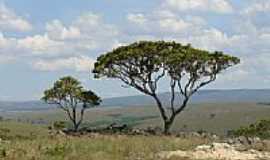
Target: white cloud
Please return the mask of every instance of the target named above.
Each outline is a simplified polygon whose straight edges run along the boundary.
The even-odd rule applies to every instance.
[[[0,32],[0,48],[3,49],[8,48],[13,46],[12,41],[12,39],[9,39],[4,36],[2,32]],[[2,51],[1,49],[0,54],[3,54],[3,50]]]
[[[117,37],[119,33],[118,29],[113,25],[108,24],[103,21],[101,16],[91,13],[87,13],[80,16],[68,25],[64,25],[60,20],[54,20],[46,24],[45,31],[44,33],[36,34],[20,38],[14,37],[7,37],[0,31],[0,58],[4,57],[7,58],[21,59],[25,57],[29,60],[26,63],[30,61],[35,69],[46,70],[51,71],[68,70],[85,71],[87,67],[89,72],[89,62],[92,65],[93,60],[88,56],[94,57],[103,52],[110,50],[118,44],[122,44],[118,41]]]
[[[65,27],[61,22],[62,21],[57,20],[53,20],[53,21],[46,24],[46,29],[48,33],[48,36],[53,39],[58,40],[73,39],[77,39],[81,37],[81,33],[79,29],[72,26],[68,28]]]
[[[175,19],[170,18],[166,19],[160,20],[159,24],[162,29],[165,30],[175,32],[181,32],[192,26],[193,25],[189,23],[184,21],[185,20],[179,19]]]
[[[118,29],[113,25],[108,24],[104,22],[101,16],[90,12],[88,13],[86,13],[80,16],[73,22],[72,21],[71,27],[77,28],[81,31],[83,38],[90,39],[97,39],[100,37],[102,38],[107,37],[105,38],[117,36],[119,33]]]
[[[57,20],[47,23],[46,27],[46,31],[45,35],[48,35],[48,38],[54,41],[59,44],[63,43],[64,49],[61,45],[57,45],[60,53],[63,54],[70,52],[66,54],[84,54],[88,52],[92,52],[103,51],[107,49],[107,48],[111,49],[115,42],[116,37],[119,33],[118,29],[114,26],[103,22],[102,17],[96,14],[91,13],[86,13],[80,16],[68,25],[67,26],[63,25],[61,21]]]
[[[246,61],[252,55],[257,54],[251,59],[261,61],[256,64],[252,62],[256,68],[265,67],[266,62],[262,62],[258,57],[265,57],[265,55],[270,54],[270,27],[259,28],[250,21],[243,23],[246,19],[238,15],[234,19],[243,25],[235,25],[233,32],[227,31],[232,28],[226,28],[221,25],[212,25],[211,21],[204,16],[204,13],[200,16],[197,14],[188,14],[197,12],[210,12],[206,14],[221,13],[232,13],[233,8],[226,0],[199,0],[194,1],[182,0],[181,2],[176,0],[166,0],[167,7],[163,6],[147,12],[139,13],[131,13],[126,16],[128,23],[126,26],[119,26],[106,23],[100,15],[89,12],[80,16],[69,23],[64,23],[60,20],[53,20],[46,23],[45,32],[31,36],[20,38],[5,37],[4,34],[0,33],[0,57],[19,58],[22,56],[28,56],[31,64],[35,69],[45,71],[58,71],[62,70],[83,71],[89,71],[94,62],[92,58],[113,48],[139,40],[175,40],[182,43],[190,43],[195,47],[210,50],[219,50],[236,55],[245,60],[245,64],[240,67],[238,72],[234,71],[231,77],[235,78],[238,82],[248,75],[255,75],[254,71],[249,68]],[[159,9],[163,7],[163,11]]]
[[[229,80],[231,83],[233,88],[234,87],[239,88],[239,86],[241,87],[246,86],[246,88],[259,88],[262,86],[269,85],[270,81],[270,70],[267,68],[270,68],[269,60],[270,56],[269,52],[267,53],[262,53],[255,55],[257,56],[251,55],[241,57],[241,64],[236,67],[222,76],[219,81],[224,87]],[[260,82],[255,85],[254,86],[254,82]]]
[[[15,45],[13,46],[12,52],[17,52],[13,49],[18,47],[21,51],[20,55],[26,54],[29,56],[58,57],[61,56],[84,55],[89,53],[98,54],[98,51],[102,51],[110,49],[114,46],[117,39],[115,39],[118,34],[118,30],[114,26],[104,23],[99,16],[89,13],[90,14],[85,14],[79,17],[70,24],[71,25],[65,26],[60,20],[54,20],[46,24],[46,32],[42,34],[37,34],[32,36],[28,36],[23,38],[15,39]],[[0,46],[1,44],[1,36],[0,38]]]
[[[127,15],[127,19],[131,22],[142,25],[143,24],[147,22],[147,20],[145,16],[144,15],[144,14],[139,13],[137,14],[129,14]]]
[[[12,31],[30,31],[32,29],[32,25],[25,19],[24,18],[17,15],[10,9],[6,7],[3,3],[0,3],[0,28],[1,30]]]
[[[164,5],[175,10],[183,12],[190,11],[196,12],[197,11],[211,12],[220,13],[231,13],[233,12],[233,8],[230,3],[226,0],[166,0]]]
[[[25,51],[24,53],[31,55],[41,55],[41,56],[45,54],[48,56],[51,56],[61,54],[58,52],[64,51],[62,50],[66,47],[64,43],[62,42],[52,40],[46,35],[33,35],[35,36],[31,36],[21,39],[19,39],[17,43],[18,48]],[[27,52],[29,53],[26,53]]]
[[[79,26],[79,28],[83,28],[88,29],[84,27],[95,27],[99,26],[102,22],[102,20],[101,16],[90,12],[86,13],[85,13],[79,17],[75,20],[74,25]]]
[[[74,70],[80,72],[90,72],[94,65],[95,61],[89,57],[83,56],[79,56],[81,57],[72,57],[60,59],[46,60],[39,60],[33,63],[33,65],[34,69],[42,71],[53,71],[70,70]]]
[[[17,46],[17,39],[15,38],[11,38],[5,37],[3,33],[1,31],[0,34],[0,54],[1,58],[7,57],[5,58],[10,59],[12,57],[16,57],[16,54],[19,53],[20,53],[20,51]]]
[[[268,0],[264,0],[262,1],[257,1],[252,4],[248,7],[246,8],[241,12],[244,14],[254,14],[260,12],[269,12],[270,10],[270,2]]]
[[[192,33],[192,34],[199,28],[205,25],[206,25],[206,23],[203,18],[195,16],[180,16],[174,13],[169,10],[157,10],[159,11],[154,11],[147,14],[139,14],[140,16],[138,17],[144,17],[144,19],[143,24],[140,19],[138,23],[138,19],[134,18],[135,16],[133,17],[135,20],[128,19],[131,24],[132,24],[129,29],[128,34],[130,35],[135,33],[137,37],[139,33],[140,34],[144,34],[150,36],[163,35],[168,35],[173,33],[173,35],[181,35],[189,33],[193,32]],[[133,25],[136,24],[138,25]]]
[[[268,60],[270,55],[270,28],[268,24],[260,26],[252,19],[247,15],[241,15],[239,13],[233,11],[231,6],[227,9],[216,11],[210,6],[204,6],[205,4],[202,4],[203,0],[193,1],[181,1],[173,0],[167,0],[167,5],[168,6],[162,6],[164,10],[154,10],[143,15],[148,20],[142,24],[144,25],[137,25],[135,29],[134,28],[136,34],[131,35],[136,40],[142,38],[142,39],[159,40],[161,39],[170,41],[171,39],[181,43],[190,43],[195,47],[213,51],[216,50],[220,51],[240,57],[241,61],[241,64],[233,68],[221,75],[220,80],[219,79],[214,87],[226,88],[240,88],[248,84],[252,85],[256,81],[263,81],[262,86],[270,83],[270,80],[267,80],[270,76],[266,77],[265,73],[270,73],[270,71],[266,68],[270,68]],[[207,15],[213,15],[211,12],[226,13],[232,13],[233,18],[229,21],[225,19],[217,25],[210,24],[213,22],[206,17],[204,12],[201,16],[194,16],[196,11],[212,11],[207,13]],[[168,4],[169,1],[173,4],[170,7]],[[229,87],[228,86],[228,81],[232,82]],[[210,3],[210,0],[206,1],[206,4]],[[185,6],[178,6],[177,2],[181,5]],[[226,6],[222,2],[220,5]],[[223,18],[221,14],[220,16],[221,20]],[[134,33],[132,30],[128,32]],[[224,23],[224,26],[220,25]]]
[[[211,50],[219,50],[229,46],[229,44],[232,39],[233,38],[230,38],[224,33],[214,28],[210,28],[210,29],[203,30],[197,35],[195,35],[187,37],[185,41],[194,45],[201,48]]]

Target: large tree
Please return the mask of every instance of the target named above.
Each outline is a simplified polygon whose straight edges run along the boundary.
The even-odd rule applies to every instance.
[[[79,81],[72,77],[68,76],[62,78],[54,83],[53,87],[49,89],[44,91],[44,96],[41,98],[47,103],[56,105],[66,113],[71,122],[72,122],[74,131],[77,131],[83,120],[85,111],[86,109],[99,105],[101,102],[101,100],[93,91],[84,89]]]
[[[194,48],[190,44],[184,45],[175,42],[155,41],[157,42],[145,41],[141,41],[125,46],[120,47],[97,58],[93,72],[96,78],[106,77],[119,79],[125,83],[126,85],[134,88],[149,96],[153,97],[156,102],[164,123],[164,132],[168,133],[177,115],[185,109],[191,96],[201,88],[215,80],[217,75],[224,70],[240,62],[238,58],[232,56],[226,55],[221,52],[210,52]],[[170,106],[166,108],[163,104],[157,94],[159,80],[167,76],[166,80],[170,80],[170,87],[171,93]],[[176,96],[176,94],[180,94],[180,96]]]

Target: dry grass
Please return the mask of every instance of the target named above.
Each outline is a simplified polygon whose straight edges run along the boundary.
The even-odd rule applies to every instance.
[[[148,160],[153,160],[157,158],[156,154],[162,151],[185,150],[193,148],[200,144],[204,144],[210,142],[206,139],[196,138],[182,139],[174,137],[160,136],[153,136],[149,137],[145,136],[123,136],[115,135],[111,136],[105,135],[96,135],[79,137],[59,136],[51,136],[47,134],[47,130],[44,128],[40,128],[37,126],[33,126],[21,124],[16,125],[15,123],[10,124],[6,123],[0,123],[0,129],[3,128],[11,130],[8,134],[13,136],[7,136],[8,140],[6,141],[0,142],[0,159],[9,160],[71,160],[75,159],[80,160],[141,160],[139,159]]]
[[[269,119],[270,115],[270,106],[265,105],[261,105],[254,103],[213,103],[205,104],[192,104],[182,113],[178,116],[174,124],[172,129],[175,131],[192,131],[205,130],[205,131],[223,135],[229,130],[236,129],[242,126],[246,126],[259,120],[264,119]],[[113,122],[120,122],[136,126],[142,128],[150,126],[157,126],[162,127],[162,121],[158,110],[156,106],[147,106],[145,107],[134,107],[112,108],[101,107],[88,110],[85,116],[85,123],[89,125],[98,124],[105,124],[107,125]],[[55,121],[61,121],[66,118],[61,110],[51,110],[49,111],[35,112],[6,115],[3,117],[8,118],[15,120],[19,119],[28,123],[31,123],[31,121],[38,121],[41,119],[48,123]],[[153,117],[156,116],[156,118],[145,119],[145,117]],[[215,115],[215,116],[211,118],[211,115]]]

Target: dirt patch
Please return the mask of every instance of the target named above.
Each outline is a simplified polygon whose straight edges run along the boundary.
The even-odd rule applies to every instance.
[[[180,151],[163,152],[158,155],[162,159],[169,159],[173,157],[184,157],[192,159],[201,160],[205,159],[224,160],[269,160],[270,158],[270,152],[262,152],[254,150],[240,151],[237,150],[236,147],[227,143],[214,143],[210,145],[203,145],[199,146],[193,150],[189,151],[184,151],[178,150]]]

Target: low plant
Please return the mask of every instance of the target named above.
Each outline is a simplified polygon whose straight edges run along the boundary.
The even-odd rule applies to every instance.
[[[270,120],[261,120],[257,122],[248,126],[244,127],[240,127],[239,129],[233,130],[228,133],[228,135],[233,136],[237,136],[254,137],[259,137],[265,139],[266,139],[270,138]]]

